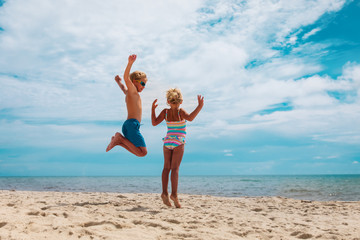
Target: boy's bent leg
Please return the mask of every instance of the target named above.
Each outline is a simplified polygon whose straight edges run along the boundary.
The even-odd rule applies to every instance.
[[[119,145],[123,147],[129,151],[130,152],[139,157],[143,157],[147,155],[147,148],[145,147],[137,147],[130,141],[119,133],[118,134],[120,135],[121,139],[121,143],[117,145]]]
[[[114,147],[118,145],[123,147],[129,151],[130,152],[137,156],[142,157],[147,155],[147,148],[145,147],[137,147],[133,144],[126,138],[124,136],[117,132],[112,138],[112,139],[106,150],[107,152],[111,150]]]
[[[136,155],[140,157],[143,157],[147,155],[147,148],[145,147],[137,147],[137,149],[136,153],[133,153]]]
[[[126,138],[124,137],[119,133],[119,134],[121,137],[121,143],[117,145],[119,145],[123,147],[129,151],[130,152],[139,157],[143,157],[147,155],[147,148],[145,147],[137,147],[131,142]]]

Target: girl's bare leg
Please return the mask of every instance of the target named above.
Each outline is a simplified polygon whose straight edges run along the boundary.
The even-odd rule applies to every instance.
[[[135,155],[141,157],[145,156],[147,154],[147,150],[146,147],[137,147],[121,134],[117,132],[112,138],[106,150],[106,152],[110,151],[112,148],[118,145],[123,147]]]
[[[182,159],[184,152],[184,144],[181,145],[173,149],[171,164],[171,178],[172,192],[170,197],[174,202],[175,206],[178,208],[182,207],[181,206],[178,199],[177,195],[178,181],[179,169]]]
[[[168,191],[168,187],[169,175],[171,168],[172,150],[170,150],[164,146],[163,148],[164,156],[164,167],[162,173],[162,192],[161,197],[163,201],[164,204],[168,206],[172,206],[170,202]]]

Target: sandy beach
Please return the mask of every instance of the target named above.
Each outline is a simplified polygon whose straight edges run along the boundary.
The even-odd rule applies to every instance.
[[[159,194],[84,193],[12,191],[2,190],[0,194],[0,240],[39,239],[163,239],[330,239],[360,239],[360,202],[322,202],[297,200],[278,197],[253,197],[231,198],[196,195],[178,195],[182,205],[182,209],[170,208],[162,203]]]

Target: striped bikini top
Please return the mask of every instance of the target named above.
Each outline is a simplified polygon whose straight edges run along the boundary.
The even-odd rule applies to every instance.
[[[185,142],[186,132],[186,121],[185,119],[181,120],[180,115],[180,109],[178,112],[179,121],[168,121],[167,118],[167,111],[169,110],[166,110],[166,114],[165,118],[168,130],[165,139],[172,138],[176,138],[180,139],[184,142]]]

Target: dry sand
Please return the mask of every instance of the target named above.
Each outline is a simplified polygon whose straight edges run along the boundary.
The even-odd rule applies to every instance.
[[[195,195],[178,195],[182,205],[181,209],[167,207],[162,202],[159,194],[84,193],[47,192],[0,191],[0,240],[23,239],[129,239],[217,239],[339,239],[360,240],[360,202],[324,202],[296,200],[279,197],[258,197],[230,198]]]

